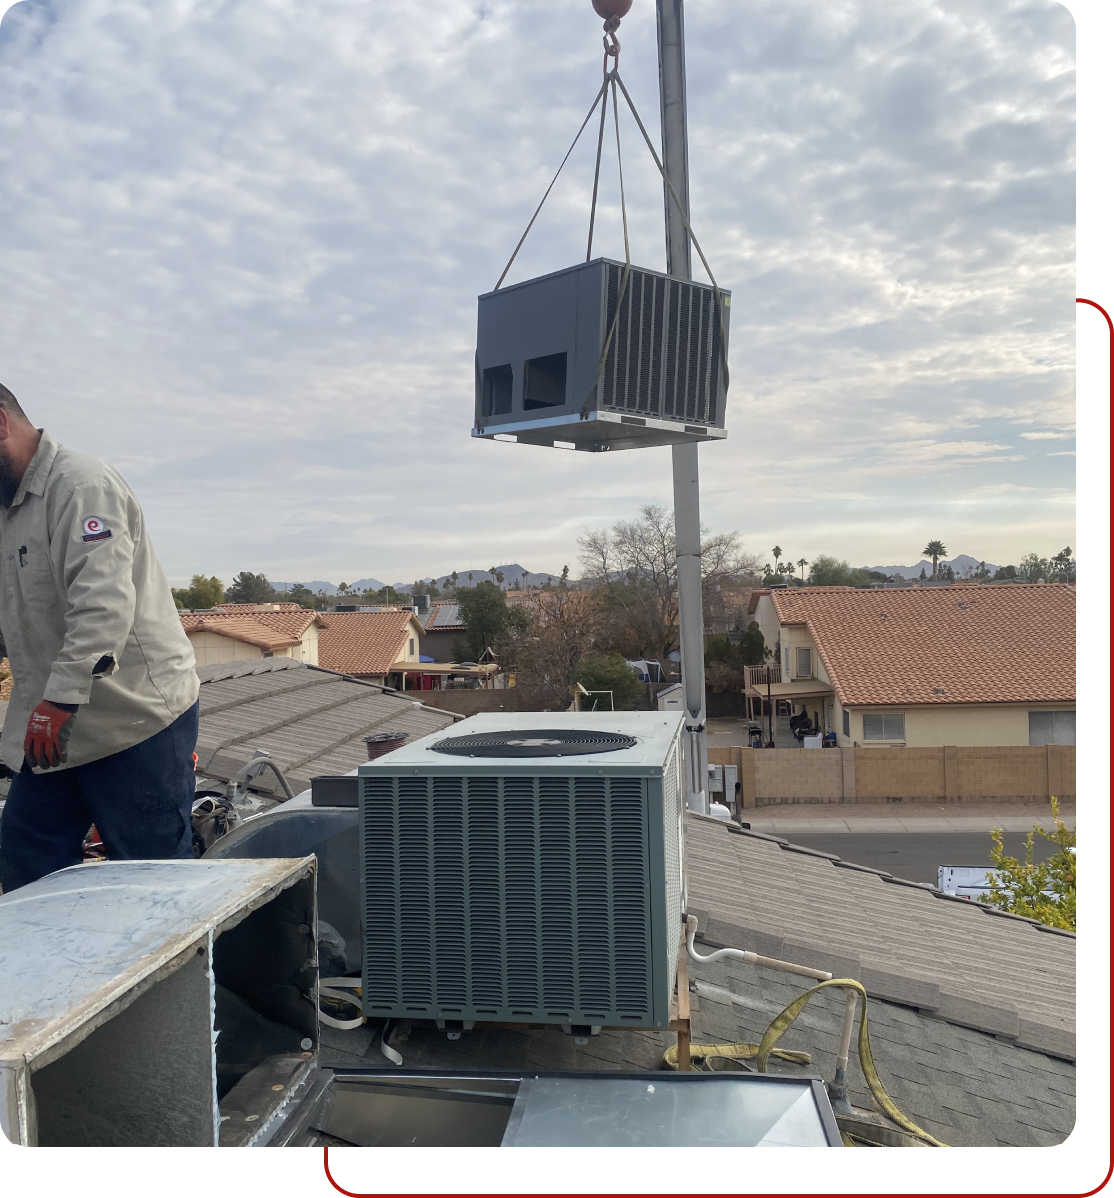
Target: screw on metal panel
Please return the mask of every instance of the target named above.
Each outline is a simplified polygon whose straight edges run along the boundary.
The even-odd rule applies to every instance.
[[[301,1040],[300,1047],[303,1050],[310,1050],[313,1046],[313,1039],[306,1037]]]
[[[305,923],[299,924],[298,930],[300,933],[305,934],[309,933],[311,929],[309,925]]]

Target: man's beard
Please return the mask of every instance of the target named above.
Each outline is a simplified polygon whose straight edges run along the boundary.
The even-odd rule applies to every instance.
[[[18,491],[22,478],[22,473],[17,473],[10,454],[5,446],[0,443],[0,507],[9,508]]]

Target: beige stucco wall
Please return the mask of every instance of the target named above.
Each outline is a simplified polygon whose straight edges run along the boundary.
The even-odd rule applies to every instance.
[[[417,662],[421,654],[421,646],[422,628],[416,618],[411,618],[408,625],[407,639],[403,641],[402,651],[395,664],[403,662]],[[411,640],[414,645],[411,651]]]
[[[204,666],[229,662],[262,658],[264,653],[259,647],[206,631],[195,631],[187,634],[193,647],[197,666]]]
[[[837,700],[834,704],[835,722],[841,746],[857,745],[866,748],[885,748],[890,743],[863,739],[863,712],[905,711],[905,746],[912,748],[945,746],[1029,746],[1029,711],[1044,710],[1070,711],[1075,709],[1075,704],[977,705],[855,708],[850,710],[851,738],[845,738],[842,733],[842,711]]]
[[[302,661],[312,665],[319,665],[318,650],[318,629],[316,624],[312,624],[303,634],[301,644],[290,651],[289,655],[296,656]]]

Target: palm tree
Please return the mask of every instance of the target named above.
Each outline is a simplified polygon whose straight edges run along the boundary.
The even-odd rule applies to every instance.
[[[946,548],[942,542],[938,540],[931,540],[922,551],[923,556],[931,558],[933,567],[932,574],[932,580],[937,580],[938,574],[938,562],[947,552]]]
[[[802,584],[805,579],[805,567],[809,564],[807,559],[798,559],[797,565],[800,567]]]
[[[779,560],[783,552],[779,545],[775,545],[771,551],[775,561],[775,573],[780,572],[779,564]]]

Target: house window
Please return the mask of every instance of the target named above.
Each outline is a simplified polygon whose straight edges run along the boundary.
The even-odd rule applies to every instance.
[[[1075,745],[1075,711],[1030,711],[1028,715],[1029,719],[1029,745],[1036,746],[1052,744],[1057,745]]]
[[[904,713],[869,713],[863,715],[863,740],[894,741],[905,741],[905,717]]]
[[[796,676],[799,678],[812,678],[812,671],[811,652],[810,648],[804,647],[798,647],[796,650]]]
[[[409,656],[413,657],[415,653],[415,640],[412,636],[409,640]]]
[[[850,738],[851,734],[850,729],[850,718],[849,711],[845,709],[842,714],[843,718],[843,733],[845,737]]]

